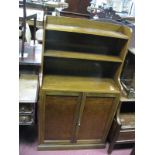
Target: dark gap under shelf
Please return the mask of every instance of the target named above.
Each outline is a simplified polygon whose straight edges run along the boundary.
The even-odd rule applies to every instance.
[[[75,59],[59,58],[45,57],[44,58],[43,74],[45,75],[49,74],[54,75],[61,75],[78,76],[84,76],[97,77],[112,78],[114,77],[115,71],[120,64],[119,63],[109,62],[103,62],[84,60],[86,61]]]

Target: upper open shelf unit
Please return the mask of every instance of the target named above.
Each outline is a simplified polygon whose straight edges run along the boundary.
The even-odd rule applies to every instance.
[[[65,79],[66,83],[62,83],[61,88],[70,89],[66,86],[71,84],[69,82],[65,77],[70,78],[71,81],[73,81],[72,86],[76,90],[81,90],[82,85],[89,88],[92,92],[94,88],[95,90],[102,92],[111,92],[111,88],[116,81],[118,81],[122,68],[125,57],[126,56],[129,39],[131,35],[131,31],[130,28],[120,25],[109,23],[83,19],[78,19],[78,18],[46,16],[45,18],[44,27],[43,53],[43,63],[42,67],[43,79],[43,88],[48,87],[51,89],[57,89],[61,82],[58,82]],[[75,83],[77,82],[82,83],[80,89]],[[91,82],[84,84],[86,80]],[[57,86],[51,83],[56,83],[59,85]],[[106,90],[104,90],[106,86],[108,86]],[[95,83],[95,80],[100,82]],[[102,87],[98,87],[100,84]],[[84,91],[89,91],[88,89]]]

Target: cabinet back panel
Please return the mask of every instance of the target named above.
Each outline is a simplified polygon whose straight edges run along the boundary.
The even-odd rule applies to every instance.
[[[44,66],[44,74],[49,74],[62,75],[85,76],[100,77],[109,78],[113,78],[114,74],[114,73],[116,69],[120,64],[116,63],[108,62],[101,62],[85,60],[86,61],[72,59],[62,58],[57,58],[45,57]]]
[[[51,50],[49,49],[60,50],[74,51],[83,52],[93,53],[111,55],[118,56],[120,53],[121,49],[126,42],[126,40],[116,38],[106,37],[92,35],[86,34],[88,35],[75,33],[68,32],[50,31],[46,31],[45,42],[45,50]]]
[[[103,98],[91,97],[87,97],[83,113],[81,121],[80,129],[79,130],[78,139],[102,139],[104,135],[105,134],[106,134],[105,128],[107,123],[108,123],[107,120],[111,111],[114,100],[114,98]]]
[[[60,96],[48,96],[50,95],[46,96],[45,111],[45,139],[48,140],[71,140],[72,131],[73,127],[74,115],[76,109],[76,105],[78,101],[78,97]]]

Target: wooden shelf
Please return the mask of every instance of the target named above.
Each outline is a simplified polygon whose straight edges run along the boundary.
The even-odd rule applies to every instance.
[[[110,79],[106,79],[90,77],[84,77],[70,76],[66,76],[48,75],[44,75],[42,88],[43,90],[58,91],[63,91],[80,92],[86,92],[103,93],[120,93],[118,88],[115,83],[114,80]]]
[[[129,39],[127,35],[122,34],[121,32],[106,30],[91,28],[84,27],[72,26],[68,25],[64,25],[50,24],[50,23],[46,25],[45,29],[48,30],[62,31],[67,32],[72,32],[77,33],[88,34],[102,36],[116,38],[125,39]]]
[[[25,125],[23,126],[27,125],[31,125],[35,122],[31,121],[33,122],[19,122],[19,125]]]
[[[91,60],[98,61],[102,61],[117,62],[122,62],[121,58],[114,56],[109,56],[97,54],[84,53],[78,52],[71,52],[65,51],[51,50],[47,50],[46,52],[45,50],[44,56],[52,57],[65,58],[80,59]]]
[[[121,113],[120,115],[120,119],[122,126],[123,129],[128,128],[135,128],[135,114],[133,113]]]
[[[123,102],[135,102],[135,98],[128,98],[125,96],[121,96],[120,101]]]

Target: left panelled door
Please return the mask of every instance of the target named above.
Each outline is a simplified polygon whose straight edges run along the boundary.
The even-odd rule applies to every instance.
[[[69,96],[69,94],[67,95],[46,95],[44,102],[45,108],[44,130],[44,140],[47,141],[63,140],[67,140],[71,141],[73,139],[74,133],[75,123],[76,111],[78,110],[79,98],[81,98],[77,95],[78,96]]]

